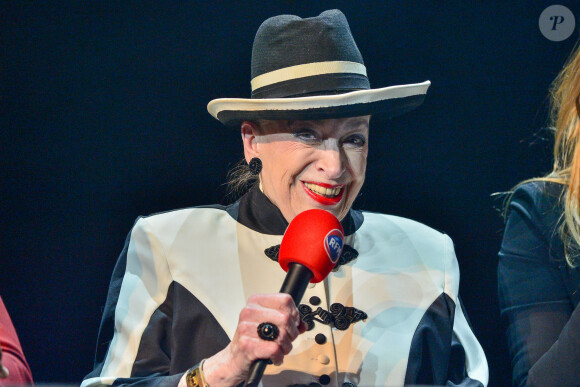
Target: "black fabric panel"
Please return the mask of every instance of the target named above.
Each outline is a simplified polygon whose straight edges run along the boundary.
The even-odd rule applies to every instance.
[[[434,301],[426,312],[418,325],[411,343],[409,358],[405,380],[405,385],[445,385],[447,382],[448,367],[451,356],[449,343],[452,341],[452,329],[454,320],[455,304],[447,294],[443,293]]]
[[[288,223],[280,211],[263,193],[256,185],[250,189],[238,202],[228,207],[227,212],[240,223],[253,230],[263,234],[272,235],[283,235],[288,225]],[[350,210],[348,215],[341,222],[346,235],[353,234],[362,225],[364,218],[362,213],[354,210]]]
[[[271,235],[283,235],[288,225],[288,223],[280,211],[262,192],[256,185],[240,199],[238,209],[238,216],[236,220],[240,223],[253,230],[261,233]]]
[[[355,233],[362,225],[364,221],[364,214],[360,211],[351,209],[348,214],[341,222],[345,235],[348,236]]]
[[[370,84],[368,78],[364,75],[352,73],[339,73],[337,74],[324,74],[320,75],[303,77],[280,82],[262,87],[253,91],[252,92],[251,98],[255,99],[268,98],[287,98],[320,95],[329,95],[349,92],[355,90],[370,89]]]
[[[227,346],[230,341],[226,333],[208,309],[190,292],[180,284],[174,281],[169,287],[166,299],[153,314],[143,334],[130,377],[144,377],[152,374],[163,375],[181,374],[205,358],[212,356]]]
[[[118,378],[113,385],[118,386],[176,386],[183,373],[203,359],[212,356],[227,346],[230,341],[226,333],[204,305],[192,294],[180,284],[173,282],[169,287],[166,299],[153,314],[142,336],[130,378]],[[112,328],[109,336],[105,336],[106,328],[114,326],[114,307],[112,312],[107,312],[103,316],[111,316],[102,327],[99,339],[100,347],[105,348],[105,353],[98,352],[98,363],[93,371],[84,378],[98,377],[102,370],[105,355],[113,335]],[[115,306],[118,298],[118,292],[113,298]],[[124,264],[121,271],[125,271]],[[182,340],[185,336],[189,340]],[[114,304],[108,302],[107,306]]]
[[[113,385],[117,386],[176,386],[184,372],[226,347],[230,341],[225,332],[206,307],[190,292],[177,282],[172,282],[168,290],[166,299],[153,314],[142,336],[136,358],[134,362],[130,378],[118,378]]]
[[[535,386],[567,386],[580,385],[580,306],[576,306],[569,319],[550,349],[531,367],[529,371],[526,385]],[[552,321],[543,321],[548,324]]]
[[[453,332],[452,337],[449,360],[449,366],[446,386],[476,387],[484,387],[482,383],[479,381],[471,379],[467,374],[466,359],[466,353],[461,343]]]
[[[224,330],[208,309],[190,292],[175,281],[174,298],[179,302],[174,304],[171,344],[171,360],[170,374],[185,371],[203,359],[212,356],[227,346],[231,342]],[[187,340],[181,340],[187,336]]]
[[[174,297],[174,293],[175,281],[168,288],[166,299],[153,313],[148,324],[143,333],[131,373],[131,377],[147,377],[153,374],[160,375],[167,375],[171,362],[171,332]]]
[[[345,17],[340,11],[330,10],[324,12],[317,17],[304,19],[293,15],[280,15],[265,21],[257,31],[253,46],[252,54],[251,77],[254,78],[259,75],[290,66],[308,63],[330,61],[347,61],[363,63],[363,59],[357,47]]]
[[[351,117],[367,115],[371,115],[387,119],[403,114],[412,110],[423,103],[426,94],[422,94],[401,98],[397,98],[368,103],[362,103],[333,107],[327,107],[298,110],[277,110],[251,111],[225,110],[218,113],[218,119],[227,126],[239,126],[244,120],[257,120],[261,119],[274,120],[321,120],[326,119]]]
[[[471,387],[484,387],[481,382],[470,378],[467,374],[466,363],[466,353],[461,343],[453,331],[454,319],[456,305],[448,295],[443,292],[432,304],[426,312],[418,326],[412,341],[405,380],[405,385],[431,385]]]

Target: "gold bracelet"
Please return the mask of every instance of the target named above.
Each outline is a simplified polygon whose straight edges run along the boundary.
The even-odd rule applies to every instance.
[[[203,365],[206,359],[203,359],[197,367],[193,367],[187,371],[186,375],[186,379],[187,387],[210,387],[205,378],[203,371]]]

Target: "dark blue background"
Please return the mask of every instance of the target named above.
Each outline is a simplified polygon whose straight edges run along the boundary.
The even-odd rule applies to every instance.
[[[187,2],[13,1],[0,4],[0,177],[1,240],[0,292],[13,318],[37,382],[78,382],[91,369],[97,332],[111,271],[136,216],[181,207],[227,201],[223,184],[228,169],[242,156],[240,135],[223,127],[206,112],[206,102],[217,97],[249,97],[249,62],[254,33],[265,18],[284,12],[312,17],[327,8],[340,8],[347,16],[374,87],[431,80],[433,85],[423,106],[414,113],[391,121],[371,121],[371,145],[367,181],[356,207],[414,218],[449,234],[454,240],[462,274],[461,293],[474,329],[488,356],[492,385],[508,385],[509,361],[498,311],[496,291],[496,266],[503,225],[491,194],[508,189],[521,180],[550,170],[551,143],[547,129],[547,90],[578,37],[578,26],[571,38],[559,43],[545,39],[538,30],[538,16],[551,2],[538,1],[502,2],[391,1],[281,2]],[[580,21],[580,4],[576,1],[557,1],[569,8]]]

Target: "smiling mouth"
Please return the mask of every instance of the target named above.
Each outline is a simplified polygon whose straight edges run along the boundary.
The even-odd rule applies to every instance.
[[[303,185],[306,192],[311,198],[324,205],[332,205],[336,204],[341,201],[344,191],[345,186],[332,186],[324,184],[317,184],[309,182],[303,182]]]
[[[332,188],[328,187],[324,187],[316,184],[304,182],[304,185],[311,191],[319,195],[323,196],[327,198],[334,198],[338,196],[340,194],[343,187],[336,187]]]

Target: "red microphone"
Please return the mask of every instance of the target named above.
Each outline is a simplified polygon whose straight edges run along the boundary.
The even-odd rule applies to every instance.
[[[327,211],[318,209],[311,209],[298,214],[289,225],[283,237],[280,248],[278,261],[281,267],[288,273],[281,288],[280,293],[290,293],[297,307],[309,282],[316,283],[321,282],[335,266],[342,252],[344,235],[342,226],[336,217]]]
[[[280,265],[287,273],[279,293],[290,294],[296,306],[298,306],[309,282],[316,283],[321,282],[335,266],[342,252],[344,236],[344,232],[342,226],[336,217],[327,211],[319,209],[311,209],[298,214],[290,223],[284,234],[280,248],[278,260]],[[249,375],[244,387],[258,386],[268,362],[268,359],[259,359],[254,362],[250,370]]]

